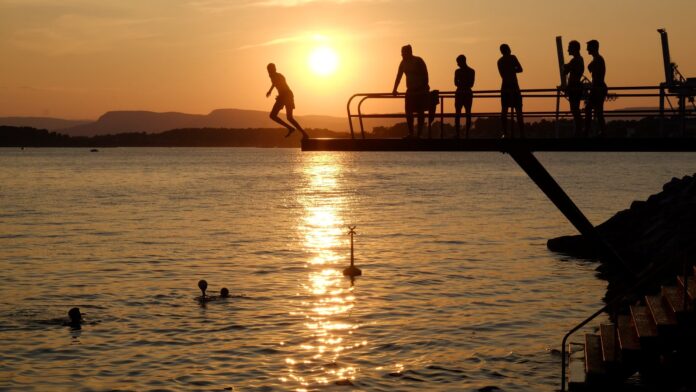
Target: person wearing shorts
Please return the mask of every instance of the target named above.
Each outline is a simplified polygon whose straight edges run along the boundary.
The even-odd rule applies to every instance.
[[[414,137],[414,112],[418,117],[418,131],[417,136],[420,137],[424,126],[424,112],[430,107],[430,94],[429,81],[427,67],[423,59],[413,55],[411,45],[406,45],[401,48],[402,61],[399,66],[392,94],[396,95],[399,84],[404,74],[406,75],[406,82],[407,88],[405,100],[405,111],[409,133],[408,138]]]
[[[456,87],[455,96],[455,118],[456,138],[460,138],[460,121],[462,108],[465,108],[466,122],[466,130],[465,137],[468,138],[470,127],[471,129],[471,112],[473,100],[473,93],[472,89],[475,81],[475,71],[467,65],[466,58],[464,55],[459,55],[456,60],[459,67],[455,72],[454,77],[454,83]]]
[[[269,116],[274,121],[288,129],[287,137],[291,135],[296,129],[302,133],[304,139],[308,138],[308,135],[294,118],[293,113],[295,106],[293,93],[289,87],[284,76],[277,72],[275,64],[269,63],[267,66],[267,70],[272,83],[272,85],[268,91],[266,97],[270,96],[274,88],[277,90],[278,94],[274,105]],[[294,126],[292,126],[281,119],[277,114],[285,107],[287,120]]]
[[[522,97],[517,77],[517,73],[523,72],[522,66],[516,56],[511,54],[511,48],[506,44],[500,44],[500,51],[502,56],[497,63],[499,73],[502,79],[501,90],[501,115],[502,135],[504,138],[507,131],[507,118],[508,108],[512,108],[516,111],[518,125],[521,137],[524,137],[524,125],[522,109]],[[513,130],[511,129],[510,137],[514,136]]]

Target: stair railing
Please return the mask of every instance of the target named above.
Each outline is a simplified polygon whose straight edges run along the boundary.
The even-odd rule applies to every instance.
[[[561,392],[566,392],[566,360],[567,354],[566,350],[568,338],[573,334],[593,320],[598,316],[606,311],[615,307],[628,298],[635,295],[639,290],[649,283],[654,283],[654,281],[662,277],[661,273],[669,267],[673,267],[682,258],[678,258],[670,262],[647,267],[646,269],[639,273],[639,277],[634,285],[624,291],[591,315],[571,329],[565,334],[562,340],[561,357],[562,357],[561,386]],[[687,276],[686,272],[688,263],[685,259],[684,264],[684,304],[687,305]]]

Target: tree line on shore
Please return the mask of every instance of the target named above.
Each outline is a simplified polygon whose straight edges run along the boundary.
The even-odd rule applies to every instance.
[[[20,127],[0,126],[0,146],[5,147],[263,147],[267,148],[280,147],[299,147],[300,141],[297,136],[285,137],[286,131],[282,129],[243,129],[209,128],[178,129],[157,133],[133,132],[90,136],[71,136],[55,132],[27,127]],[[311,137],[336,138],[346,138],[349,134],[322,129],[308,129]]]
[[[0,147],[256,147],[267,148],[280,147],[284,148],[299,147],[300,139],[293,136],[286,138],[284,129],[261,128],[257,129],[201,128],[177,129],[158,133],[132,132],[91,136],[71,136],[46,130],[27,127],[0,126]],[[663,125],[664,132],[660,133],[660,118],[647,117],[639,120],[615,120],[608,123],[605,137],[634,138],[682,137],[678,120],[665,119]],[[542,119],[538,121],[526,124],[526,137],[531,138],[568,138],[574,135],[572,120],[564,120],[557,121]],[[500,138],[500,120],[496,116],[475,119],[469,138]],[[374,127],[368,138],[396,138],[408,135],[408,127],[404,121],[390,127],[380,126]],[[350,134],[323,129],[308,129],[309,135],[314,138],[348,138]],[[444,138],[453,138],[456,134],[455,127],[450,123],[445,123],[442,128]],[[440,124],[437,120],[432,126],[431,137],[441,138]],[[687,124],[687,135],[693,135],[696,124],[693,120]],[[421,137],[428,137],[427,130]]]
[[[615,138],[648,138],[671,137],[683,137],[678,119],[665,119],[663,125],[664,132],[660,132],[660,118],[646,117],[638,120],[616,120],[608,122],[604,137]],[[542,119],[534,122],[525,123],[525,134],[527,138],[574,138],[574,126],[572,120],[561,119],[557,122],[554,120]],[[500,121],[499,117],[482,117],[476,119],[469,134],[469,138],[497,138],[501,137]],[[394,138],[408,135],[407,123],[403,122],[390,127],[379,126],[373,128],[371,137],[380,138]],[[453,124],[445,122],[442,127],[442,134],[440,121],[435,121],[432,126],[431,137],[436,138],[454,138],[456,134],[456,129]],[[688,134],[693,135],[696,128],[696,122],[692,121],[687,126]],[[427,127],[421,137],[428,137]]]

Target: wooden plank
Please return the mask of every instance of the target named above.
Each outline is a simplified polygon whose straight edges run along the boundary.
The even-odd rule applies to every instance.
[[[672,286],[662,286],[661,291],[662,295],[670,309],[676,314],[683,313],[685,312],[683,297],[683,292],[680,287]]]
[[[630,306],[630,310],[636,332],[641,342],[642,342],[648,339],[653,339],[657,337],[658,333],[656,325],[653,321],[647,306],[633,305]]]
[[[570,343],[568,346],[568,350],[569,356],[567,378],[569,391],[580,391],[585,389],[586,376],[585,369],[585,364],[584,345]]]
[[[692,303],[696,298],[696,279],[692,276],[688,276],[686,282],[683,275],[677,277],[678,286],[683,290],[685,285],[687,286],[687,291],[689,299]]]
[[[616,328],[614,324],[600,324],[600,332],[602,352],[603,361],[607,364],[612,364],[618,361],[616,335]]]
[[[696,138],[587,138],[537,139],[431,139],[352,139],[348,138],[340,139],[321,139],[303,139],[301,145],[303,151],[489,151],[506,152],[516,149],[523,149],[533,151],[558,151],[563,152],[582,151],[631,152],[691,152],[696,151]]]
[[[659,295],[645,296],[646,303],[652,318],[659,330],[665,328],[676,327],[677,321],[675,313],[667,303],[663,296]]]
[[[601,343],[601,339],[599,335],[593,334],[585,334],[585,371],[588,378],[595,376],[601,376],[606,375],[606,370],[603,363]]]
[[[618,335],[619,345],[622,351],[631,351],[635,352],[640,350],[640,342],[631,318],[629,315],[619,315],[617,319],[617,329]]]

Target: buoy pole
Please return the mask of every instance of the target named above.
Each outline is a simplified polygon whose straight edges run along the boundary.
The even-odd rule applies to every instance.
[[[350,231],[349,230],[350,238],[350,246],[351,244],[350,251],[350,256],[351,254],[350,261],[350,265],[354,267],[354,234],[355,234],[354,230],[356,226],[352,226],[354,227],[349,227]]]
[[[348,276],[352,279],[356,276],[362,276],[362,271],[354,265],[354,240],[355,230],[356,226],[349,226],[350,244],[350,266],[344,269],[343,272],[344,276]]]

